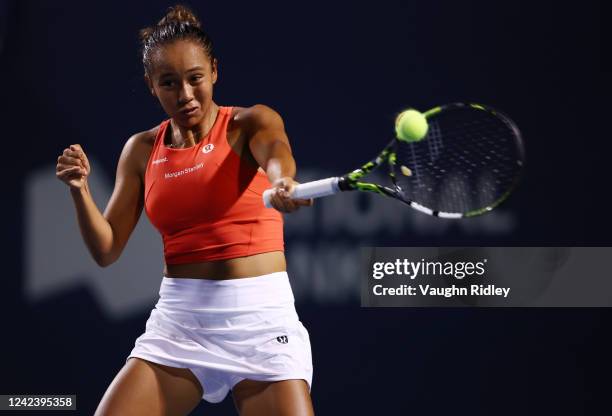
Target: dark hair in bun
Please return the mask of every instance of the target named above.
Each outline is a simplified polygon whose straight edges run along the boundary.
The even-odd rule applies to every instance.
[[[188,7],[181,5],[177,5],[169,8],[167,14],[154,26],[145,28],[140,30],[140,37],[142,44],[142,58],[146,73],[150,74],[152,67],[151,57],[154,50],[158,47],[172,42],[178,40],[192,40],[201,45],[211,61],[215,59],[213,52],[213,47],[210,37],[202,30],[200,22],[196,16]]]

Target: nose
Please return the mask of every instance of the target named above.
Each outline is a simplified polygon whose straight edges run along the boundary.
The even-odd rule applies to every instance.
[[[193,90],[190,84],[185,82],[184,82],[181,87],[179,91],[178,101],[181,106],[189,102],[194,98],[193,94]]]

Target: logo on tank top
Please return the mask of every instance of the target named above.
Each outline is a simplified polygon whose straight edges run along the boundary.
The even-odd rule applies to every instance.
[[[168,159],[169,158],[165,157],[164,158],[153,160],[152,164],[157,164],[162,163],[168,161]]]
[[[214,148],[214,144],[210,143],[206,145],[202,148],[202,152],[204,153],[208,153],[211,152]]]
[[[283,336],[279,336],[276,338],[277,342],[281,343],[282,344],[287,344],[288,342],[288,336],[284,335]]]

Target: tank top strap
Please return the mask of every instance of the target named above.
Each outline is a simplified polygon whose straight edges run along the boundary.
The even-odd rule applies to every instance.
[[[153,161],[161,159],[165,156],[164,148],[161,144],[165,136],[168,125],[169,125],[170,119],[161,122],[158,129],[149,158],[147,164],[146,169],[146,173],[148,173],[150,166]]]
[[[158,152],[158,149],[165,149],[162,145],[164,141],[167,131],[171,121],[171,119],[166,119],[161,123],[157,133],[155,141],[153,150]]]
[[[222,147],[228,145],[227,140],[227,129],[228,125],[231,120],[232,111],[233,107],[225,107],[219,106],[219,113],[216,121],[213,126],[212,130],[208,136],[208,143],[213,143],[215,147]]]

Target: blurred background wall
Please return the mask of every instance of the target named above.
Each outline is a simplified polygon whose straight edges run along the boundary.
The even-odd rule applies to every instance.
[[[499,108],[514,118],[525,137],[528,164],[524,183],[505,205],[486,217],[460,222],[437,220],[408,209],[398,203],[350,193],[318,201],[313,208],[286,216],[285,237],[290,276],[301,318],[310,331],[315,369],[312,395],[318,414],[552,414],[585,414],[596,399],[604,376],[608,377],[611,313],[605,309],[364,309],[359,306],[359,251],[362,246],[524,245],[529,246],[610,245],[612,225],[608,212],[610,140],[608,127],[609,49],[604,43],[606,11],[601,2],[487,1],[313,2],[189,2],[213,40],[220,63],[214,101],[221,105],[268,104],[283,116],[298,165],[298,181],[342,174],[371,157],[391,136],[395,114],[410,105],[422,110],[454,100],[480,102]],[[128,136],[158,124],[166,115],[144,86],[137,31],[159,20],[172,1],[133,2],[17,1],[0,1],[0,116],[5,168],[3,255],[2,339],[0,394],[77,393],[78,414],[92,414],[106,388],[123,364],[157,299],[162,269],[162,241],[144,214],[121,259],[109,268],[97,268],[81,240],[68,188],[54,177],[57,156],[70,144],[81,143],[92,164],[90,185],[99,208],[103,210],[112,191],[118,157]],[[233,406],[230,398],[220,405],[200,404],[195,414],[228,414]]]

